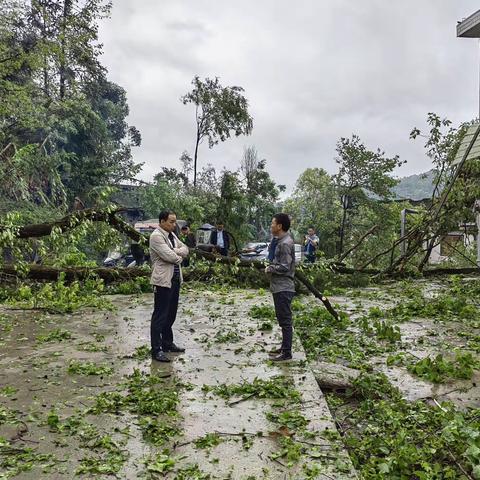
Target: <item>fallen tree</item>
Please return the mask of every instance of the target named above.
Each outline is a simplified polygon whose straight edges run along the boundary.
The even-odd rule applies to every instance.
[[[5,276],[19,277],[20,276],[33,280],[44,281],[57,281],[62,275],[67,282],[71,282],[77,280],[85,280],[94,276],[102,279],[108,283],[125,280],[129,280],[141,277],[150,277],[150,271],[138,267],[128,268],[108,268],[72,267],[60,268],[34,264],[30,264],[27,272],[21,275],[16,270],[14,265],[5,265],[0,268],[0,275]]]
[[[15,238],[26,238],[48,236],[56,229],[64,232],[77,226],[84,221],[104,222],[133,240],[142,244],[147,245],[147,238],[131,226],[116,214],[127,210],[122,208],[109,208],[101,210],[88,209],[75,212],[55,222],[23,226],[9,229]],[[124,279],[119,275],[125,275],[129,278],[135,278],[132,269],[128,272],[120,274],[120,269],[88,269],[81,267],[66,269],[56,269],[40,266],[32,265],[29,267],[34,267],[28,275],[35,279],[40,279],[41,275],[45,276],[41,279],[58,279],[63,270],[66,279],[84,278],[95,273],[101,278],[110,281]],[[235,257],[226,257],[196,249],[191,249],[196,256],[211,261],[259,269],[265,269],[263,262],[248,262]],[[315,288],[303,273],[297,270],[295,276],[312,294],[322,302],[327,310],[337,320],[338,314],[329,301],[319,290]],[[2,272],[7,275],[17,275],[14,267],[6,266]],[[145,276],[149,273],[140,269],[143,275],[138,272],[137,276]],[[0,232],[5,231],[7,227],[0,227]]]

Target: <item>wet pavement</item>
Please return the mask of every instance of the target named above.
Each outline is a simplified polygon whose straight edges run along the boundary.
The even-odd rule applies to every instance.
[[[414,317],[392,322],[398,326],[401,334],[401,340],[391,353],[372,355],[368,358],[368,363],[374,370],[385,374],[391,383],[398,388],[408,401],[423,400],[430,402],[450,401],[460,409],[471,408],[480,408],[480,370],[476,369],[471,379],[450,379],[439,384],[435,384],[413,375],[404,367],[396,365],[387,365],[387,359],[391,354],[402,352],[418,360],[428,357],[433,358],[440,354],[449,359],[456,351],[471,351],[478,360],[478,351],[476,344],[472,349],[469,345],[468,339],[480,340],[480,329],[477,321],[472,320],[456,321],[451,319]],[[349,315],[354,320],[367,314],[372,307],[388,309],[408,300],[400,285],[392,282],[390,289],[383,286],[352,290],[345,295],[338,295],[330,299]],[[447,277],[441,280],[415,280],[415,288],[426,298],[433,298],[446,288],[448,281]],[[469,282],[466,277],[463,282]]]
[[[267,352],[279,344],[279,330],[260,331],[261,321],[253,319],[247,314],[253,305],[271,304],[271,296],[260,292],[236,290],[220,292],[191,290],[183,292],[176,326],[176,342],[186,347],[186,354],[170,354],[173,363],[163,364],[133,357],[136,349],[148,345],[152,295],[109,297],[118,309],[114,312],[86,311],[69,315],[52,315],[40,312],[0,310],[0,456],[6,452],[4,437],[13,450],[28,448],[37,455],[29,467],[25,458],[15,460],[25,469],[11,479],[60,479],[75,478],[79,466],[93,461],[114,462],[123,454],[117,478],[240,479],[356,479],[349,457],[343,449],[325,399],[305,361],[305,354],[296,339],[294,360],[280,365],[271,363]],[[99,393],[114,390],[136,369],[181,382],[178,426],[181,433],[162,446],[156,447],[143,440],[139,427],[139,416],[128,413],[95,415],[86,412]],[[272,380],[286,378],[291,390],[300,392],[299,400],[291,404],[256,395],[223,399],[208,388]],[[95,429],[88,442],[57,427],[80,416],[87,429]],[[176,467],[165,469],[166,474],[146,467],[146,460],[158,459],[167,447]],[[72,361],[104,368],[104,373],[87,375],[69,372]],[[291,414],[302,419],[302,427],[272,420],[283,414]],[[209,433],[217,440],[211,445],[200,447],[199,441]],[[100,473],[89,473],[77,478],[112,478]],[[97,454],[95,438],[104,439],[102,450]],[[11,466],[0,471],[0,478],[10,478],[6,473]],[[106,449],[107,443],[112,441],[117,449]]]

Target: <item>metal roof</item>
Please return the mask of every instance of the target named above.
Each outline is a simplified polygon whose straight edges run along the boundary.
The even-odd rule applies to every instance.
[[[480,38],[480,10],[479,10],[457,24],[457,37],[470,38]]]
[[[452,164],[457,165],[462,159],[479,125],[480,124],[476,123],[470,126],[467,131],[463,138],[454,160]],[[480,158],[480,134],[476,139],[466,159],[466,161]]]

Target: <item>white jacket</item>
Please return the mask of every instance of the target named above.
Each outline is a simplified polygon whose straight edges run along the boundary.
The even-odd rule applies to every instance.
[[[183,259],[187,257],[189,253],[188,247],[179,240],[177,236],[173,234],[175,241],[175,250],[168,237],[169,233],[161,228],[156,228],[150,237],[149,245],[152,267],[152,271],[150,283],[155,286],[171,288],[171,282],[174,272],[174,265],[177,264],[180,268],[180,280],[183,281],[182,271],[180,265]]]

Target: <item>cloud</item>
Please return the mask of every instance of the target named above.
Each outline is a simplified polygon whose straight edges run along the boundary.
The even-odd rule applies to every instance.
[[[450,118],[457,123],[478,116],[478,43],[473,40],[456,39],[455,22],[474,12],[478,6],[475,0],[435,0],[388,2],[381,0],[300,0],[294,3],[284,0],[246,0],[240,3],[184,0],[143,0],[139,2],[116,0],[114,4],[112,18],[101,25],[100,38],[104,45],[103,60],[110,72],[110,78],[126,89],[130,107],[130,122],[140,129],[144,143],[135,152],[135,159],[145,163],[142,177],[149,180],[163,166],[179,166],[178,159],[183,150],[194,151],[194,110],[178,100],[189,89],[192,76],[219,76],[224,85],[240,85],[245,88],[254,120],[254,130],[251,136],[232,139],[211,149],[202,144],[199,156],[200,167],[210,162],[217,167],[237,168],[245,145],[255,145],[276,180],[291,189],[301,172],[308,167],[320,167],[335,173],[335,146],[340,137],[357,133],[371,149],[380,148],[409,162],[396,173],[403,175],[425,171],[431,167],[420,142],[408,140],[412,126],[423,127],[427,113],[433,111]]]

